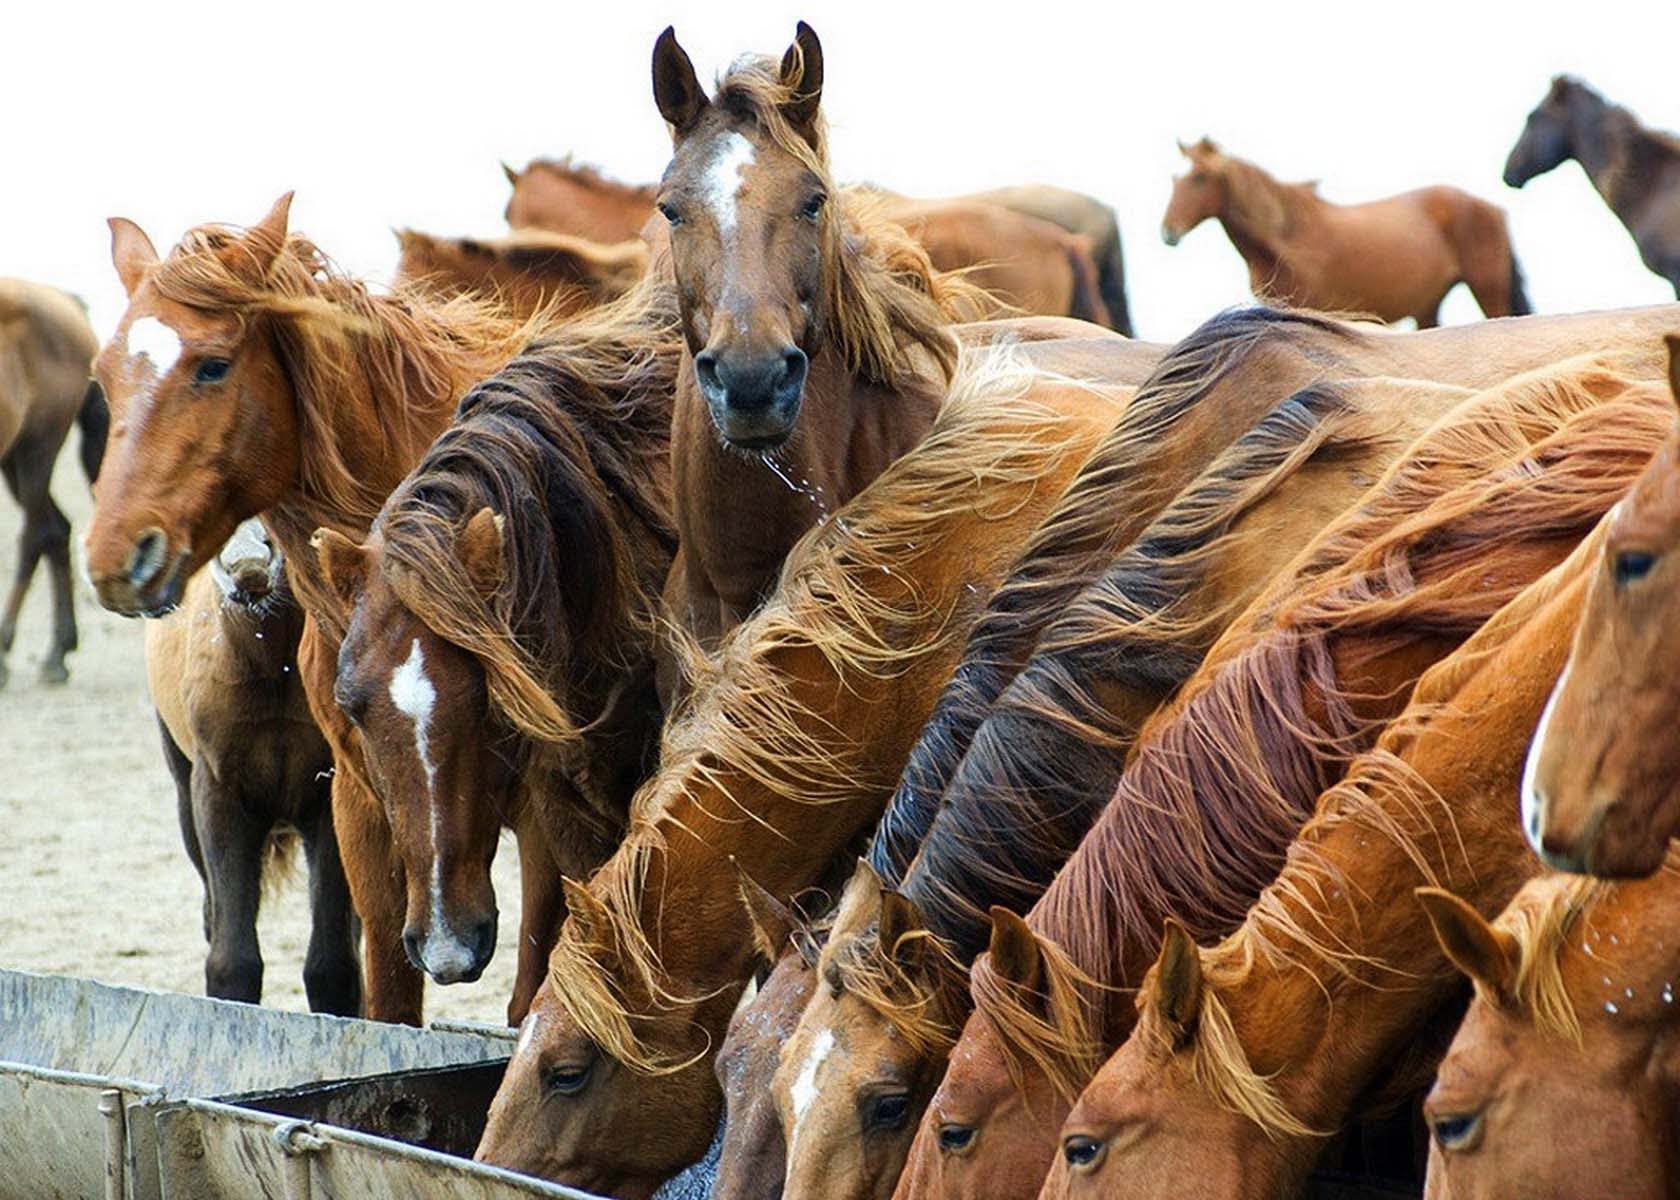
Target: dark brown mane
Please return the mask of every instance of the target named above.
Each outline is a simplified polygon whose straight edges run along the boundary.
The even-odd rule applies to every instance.
[[[654,202],[658,190],[655,184],[631,184],[608,176],[597,166],[576,161],[573,155],[568,154],[559,158],[536,158],[527,163],[526,171],[539,170],[558,175],[590,189],[629,196],[650,205]]]
[[[361,539],[387,497],[351,467],[339,434],[338,415],[356,403],[368,408],[388,453],[419,452],[440,411],[447,411],[472,380],[497,370],[528,341],[536,327],[474,298],[437,299],[422,290],[400,287],[385,295],[372,295],[363,283],[340,272],[311,241],[294,233],[274,247],[275,235],[266,229],[208,225],[192,228],[148,277],[161,296],[189,307],[234,314],[243,322],[269,321],[277,353],[296,395],[300,416],[301,474],[297,497],[264,516],[278,538],[291,547],[303,547],[318,526],[331,526]],[[308,611],[325,616],[337,610],[320,592],[315,575],[294,556],[292,580]]]
[[[1199,941],[1229,934],[1276,875],[1292,840],[1349,759],[1372,743],[1383,725],[1338,684],[1334,643],[1365,658],[1434,639],[1466,638],[1522,586],[1488,569],[1495,556],[1582,537],[1628,487],[1651,450],[1651,404],[1615,400],[1630,381],[1589,359],[1521,377],[1463,404],[1415,444],[1356,509],[1330,527],[1241,620],[1175,705],[1146,726],[1111,802],[1028,919],[1042,943],[1055,943],[1070,969],[1096,981],[1052,980],[1051,992],[1080,997],[1046,1024],[981,963],[972,974],[973,998],[1005,1037],[1009,1052],[1039,1064],[1061,1088],[1076,1093],[1132,1016],[1128,989],[1155,955],[1164,916],[1176,915]]]
[[[652,664],[657,599],[676,544],[669,476],[670,408],[682,349],[674,299],[666,285],[650,282],[617,304],[556,328],[465,396],[454,421],[386,505],[379,519],[385,572],[402,602],[434,632],[473,653],[485,670],[493,706],[520,734],[565,753],[597,718],[625,676]],[[504,573],[496,593],[484,599],[455,549],[466,522],[486,505],[503,518]],[[593,800],[621,788],[579,787]],[[624,793],[615,808],[622,828]]]
[[[1347,326],[1311,315],[1255,306],[1218,314],[1174,347],[1142,386],[1130,406],[1023,551],[1019,564],[992,597],[970,636],[962,658],[908,760],[892,802],[871,849],[871,864],[884,879],[900,878],[923,840],[951,777],[998,696],[1026,660],[1046,622],[1061,614],[1104,567],[1141,532],[1142,520],[1116,521],[1118,498],[1126,497],[1129,512],[1152,514],[1147,498],[1138,502],[1140,481],[1155,478],[1144,468],[1180,420],[1208,398],[1216,383],[1262,349],[1284,339],[1304,345],[1315,336],[1343,337]],[[1153,498],[1162,506],[1171,498],[1170,492]]]

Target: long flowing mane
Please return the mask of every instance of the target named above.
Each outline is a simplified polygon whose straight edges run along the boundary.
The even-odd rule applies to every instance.
[[[1338,683],[1339,649],[1361,659],[1470,635],[1523,586],[1491,569],[1501,555],[1582,537],[1627,489],[1661,436],[1655,395],[1597,360],[1578,361],[1524,376],[1472,399],[1436,424],[1349,514],[1330,527],[1235,625],[1171,708],[1146,724],[1113,798],[1086,839],[1028,918],[1046,951],[1047,993],[1056,1001],[1048,1021],[982,962],[972,974],[975,1005],[992,1019],[1010,1051],[1032,1062],[1074,1095],[1130,1018],[1119,992],[1138,981],[1126,973],[1151,960],[1164,915],[1178,916],[1198,941],[1222,936],[1237,926],[1282,865],[1285,851],[1347,762],[1373,742],[1384,724]]]
[[[807,136],[789,123],[783,110],[794,98],[793,88],[782,79],[778,60],[764,56],[743,56],[718,82],[714,103],[732,115],[753,122],[775,146],[813,173],[837,201],[838,217],[824,222],[823,273],[830,335],[847,369],[869,381],[897,390],[932,367],[949,383],[957,366],[957,343],[947,327],[952,323],[983,319],[990,301],[984,292],[957,274],[936,272],[925,250],[898,225],[882,215],[882,200],[865,189],[838,189],[830,172],[825,123],[819,112]]]
[[[1143,515],[1168,502],[1177,486],[1162,494],[1154,464],[1179,422],[1209,398],[1218,383],[1279,339],[1306,347],[1315,339],[1344,340],[1349,326],[1309,314],[1255,307],[1219,313],[1174,347],[1141,386],[1133,402],[1026,545],[1017,566],[991,597],[971,632],[962,657],[912,751],[870,851],[871,864],[884,879],[900,878],[925,837],[948,783],[996,699],[1027,658],[1046,622],[1064,611],[1093,577],[1139,534]],[[1116,520],[1121,504],[1138,519]]]
[[[647,922],[670,842],[685,835],[687,814],[725,806],[736,811],[721,819],[764,822],[765,815],[737,801],[734,780],[763,789],[782,803],[805,805],[843,801],[871,788],[885,795],[892,785],[869,746],[839,738],[826,715],[797,700],[777,663],[788,653],[815,652],[835,667],[840,679],[891,678],[913,659],[950,636],[948,622],[929,606],[916,570],[919,559],[937,549],[939,530],[954,516],[996,503],[999,516],[1017,503],[1010,490],[1035,485],[1068,437],[1064,419],[1024,394],[1037,376],[1005,350],[969,354],[935,425],[916,451],[895,463],[852,503],[805,535],[788,556],[773,599],[727,639],[707,680],[692,689],[689,704],[666,723],[659,772],[635,797],[629,835],[588,887],[610,915],[611,946],[569,920],[550,959],[550,979],[571,1015],[609,1054],[643,1072],[669,1071],[683,1064],[637,1034],[633,1012],[637,1005],[669,1010],[697,999],[673,993]]]
[[[352,461],[357,448],[344,445],[339,422],[348,406],[364,405],[386,453],[420,452],[469,383],[502,367],[535,334],[539,323],[514,318],[493,305],[465,297],[442,301],[407,286],[379,295],[338,269],[310,240],[292,233],[277,247],[278,235],[266,229],[204,224],[189,231],[148,277],[163,297],[189,307],[234,314],[245,324],[268,321],[280,361],[296,394],[300,427],[301,471],[297,498],[264,515],[279,536],[294,547],[305,545],[314,529],[325,524],[361,538],[387,498]],[[311,613],[331,613],[336,606],[322,601],[314,572],[304,565],[312,556],[293,554],[293,580]]]
[[[682,344],[675,300],[670,286],[651,280],[622,301],[553,330],[464,398],[453,422],[387,503],[376,525],[384,544],[384,569],[399,599],[434,632],[471,652],[485,670],[492,705],[519,733],[564,755],[573,748],[628,674],[649,667],[655,649],[657,598],[677,542],[670,496],[670,413]],[[485,506],[504,517],[503,573],[492,595],[482,594],[456,549],[467,520]],[[604,784],[580,788],[598,807],[606,807]]]
[[[1165,699],[1193,670],[1207,641],[1230,614],[1181,614],[1178,610],[1218,557],[1231,525],[1316,452],[1345,450],[1373,434],[1370,422],[1331,387],[1307,389],[1290,397],[1217,458],[1079,598],[1045,633],[1038,650],[981,727],[912,860],[899,875],[881,835],[869,851],[878,875],[914,903],[927,928],[911,935],[928,943],[913,956],[881,944],[877,928],[830,940],[821,959],[826,984],[853,993],[888,1020],[914,1045],[945,1050],[954,1042],[966,998],[966,966],[985,945],[991,903],[1025,909],[1036,898],[1085,833],[1105,799],[1059,771],[1060,760],[1033,737],[1037,718],[1075,725],[1117,757],[1130,740],[1076,682],[1088,666],[1137,689],[1139,695]],[[1000,717],[1013,698],[1013,707],[1030,715],[1025,723]]]

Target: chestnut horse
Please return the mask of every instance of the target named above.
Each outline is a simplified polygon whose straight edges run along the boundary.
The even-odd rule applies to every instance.
[[[1544,100],[1529,114],[1523,131],[1508,157],[1503,174],[1505,184],[1516,188],[1572,158],[1579,162],[1596,190],[1633,237],[1644,264],[1680,292],[1680,137],[1644,126],[1630,111],[1607,101],[1579,78],[1555,76]]]
[[[1427,1200],[1491,1200],[1502,1195],[1615,1196],[1622,1200],[1654,1200],[1674,1194],[1677,1178],[1675,1130],[1680,1127],[1680,1064],[1674,1056],[1675,979],[1680,976],[1680,949],[1670,936],[1680,918],[1680,857],[1672,848],[1661,870],[1650,879],[1612,886],[1553,874],[1527,883],[1492,925],[1471,904],[1436,888],[1419,892],[1443,952],[1476,986],[1470,1009],[1440,1066],[1424,1112],[1432,1135]]]
[[[1113,799],[1025,923],[1003,908],[993,909],[990,951],[975,962],[970,989],[975,1005],[918,1138],[900,1195],[1029,1194],[1049,1167],[1058,1123],[1107,1050],[1122,1042],[1134,1018],[1126,995],[1154,956],[1162,917],[1176,915],[1207,936],[1234,928],[1274,872],[1316,797],[1401,707],[1416,676],[1473,632],[1497,607],[1565,554],[1628,479],[1640,434],[1621,435],[1604,413],[1637,418],[1649,408],[1605,403],[1629,390],[1624,377],[1589,362],[1516,380],[1467,400],[1418,441],[1361,503],[1331,525],[1227,631],[1174,702],[1143,729]],[[1597,443],[1589,437],[1594,420],[1611,426]]]
[[[1162,225],[1163,240],[1173,246],[1204,220],[1217,218],[1248,265],[1253,294],[1268,300],[1320,310],[1370,314],[1390,323],[1412,316],[1420,329],[1438,325],[1438,310],[1449,289],[1463,281],[1488,317],[1531,313],[1503,211],[1454,187],[1435,186],[1372,202],[1343,207],[1320,198],[1315,183],[1283,184],[1254,164],[1227,154],[1206,137],[1193,145],[1178,144],[1191,169],[1176,179]]]
[[[1453,1015],[1459,990],[1413,889],[1424,885],[1452,887],[1481,912],[1496,913],[1541,866],[1528,852],[1510,810],[1527,736],[1564,659],[1597,539],[1589,539],[1578,552],[1511,602],[1455,654],[1420,679],[1410,707],[1322,798],[1275,882],[1266,889],[1237,933],[1202,951],[1182,925],[1169,921],[1158,960],[1144,979],[1136,1000],[1136,1029],[1084,1092],[1063,1129],[1061,1151],[1040,1196],[1153,1197],[1189,1173],[1206,1197],[1293,1195],[1330,1137],[1360,1102],[1387,1103],[1427,1083],[1436,1058],[1427,1027],[1432,1016]]]
[[[333,702],[332,689],[342,623],[308,540],[323,525],[360,540],[383,503],[447,421],[470,384],[496,371],[530,339],[532,328],[470,297],[441,301],[407,287],[379,296],[334,269],[313,243],[288,232],[289,194],[248,231],[212,225],[193,228],[162,261],[143,232],[126,219],[112,220],[113,260],[130,299],[127,311],[96,361],[96,374],[112,406],[114,442],[86,539],[88,570],[102,605],[124,614],[157,616],[178,604],[186,581],[247,517],[260,514],[287,560],[290,583],[308,617],[297,658],[312,710],[334,753],[333,817],[355,905],[364,925],[365,1011],[370,1017],[417,1022],[421,1017],[422,978],[403,955],[404,883],[384,812],[368,783],[355,731]]]
[[[70,569],[69,522],[50,495],[51,475],[60,449],[73,422],[81,427],[81,460],[90,485],[97,476],[105,445],[108,417],[103,393],[87,379],[98,344],[84,309],[76,299],[54,288],[21,280],[0,278],[0,474],[23,512],[15,575],[0,618],[0,688],[9,680],[5,657],[13,647],[23,602],[40,560],[46,557],[53,591],[54,623],[51,641],[39,671],[43,682],[56,685],[69,679],[64,657],[78,642]]]
[[[954,367],[958,346],[947,325],[962,312],[976,312],[977,289],[934,273],[925,254],[898,227],[858,212],[837,196],[828,172],[824,122],[819,110],[824,67],[816,35],[804,24],[780,62],[752,56],[737,61],[709,99],[671,29],[659,36],[653,59],[654,97],[673,134],[674,156],[662,180],[658,208],[670,224],[671,252],[689,358],[680,374],[672,434],[679,550],[666,597],[679,622],[705,646],[713,644],[766,597],[788,550],[801,534],[854,495],[926,434]]]
[[[1672,607],[1680,542],[1680,428],[1676,427],[1613,517],[1567,667],[1535,733],[1522,789],[1523,826],[1536,851],[1553,868],[1610,876],[1645,875],[1665,861],[1669,840],[1680,828],[1680,757],[1672,733],[1680,696],[1667,665],[1680,616]],[[1670,388],[1680,406],[1680,337],[1668,337]]]
[[[907,226],[918,225],[917,235],[939,270],[971,270],[969,280],[1031,313],[1085,317],[1132,336],[1118,226],[1112,209],[1089,197],[1046,185],[1026,185],[940,200],[919,200],[884,192],[886,217]],[[654,212],[658,187],[621,184],[569,159],[533,161],[522,171],[502,167],[514,189],[506,211],[507,222],[517,229],[536,229],[597,239],[625,240],[637,237]],[[1094,270],[1095,293],[1086,292],[1082,279]],[[1072,239],[1038,227],[1040,223],[1055,225]]]
[[[311,1010],[355,1017],[361,1008],[355,920],[330,811],[331,752],[310,712],[295,662],[305,619],[286,585],[284,557],[256,519],[246,519],[208,565],[189,582],[180,610],[146,628],[145,653],[149,689],[157,713],[165,759],[176,784],[179,820],[186,852],[203,881],[207,994],[224,999],[260,1003],[264,970],[256,924],[266,870],[301,837],[310,872],[311,932],[302,975]]]
[[[561,874],[584,877],[607,858],[624,832],[630,796],[651,768],[661,714],[653,688],[658,596],[676,546],[670,506],[670,406],[680,349],[668,288],[646,287],[614,307],[575,319],[545,336],[463,399],[454,421],[387,501],[362,547],[328,528],[318,534],[321,570],[339,602],[346,633],[338,658],[335,697],[359,732],[370,778],[388,815],[407,881],[405,941],[411,959],[441,984],[479,976],[496,944],[497,907],[489,870],[503,825],[518,831],[523,899],[510,1023],[519,1023],[535,993],[562,917]]]
[[[420,282],[446,297],[470,292],[499,301],[522,316],[533,317],[544,311],[551,318],[568,316],[606,303],[630,291],[648,268],[648,246],[638,239],[605,246],[580,238],[541,231],[522,231],[503,239],[446,238],[410,230],[398,230],[399,258],[394,280],[400,285]]]
[[[568,915],[477,1151],[483,1160],[632,1200],[649,1195],[663,1178],[697,1158],[711,1141],[721,1103],[711,1061],[756,955],[736,883],[742,873],[782,900],[819,880],[839,852],[873,823],[889,795],[902,758],[961,646],[961,634],[1024,540],[1120,411],[1121,390],[1039,376],[1019,365],[1027,348],[975,354],[925,441],[796,547],[775,597],[728,639],[663,735],[660,771],[635,798],[626,842],[586,886],[567,882]]]
[[[803,1196],[890,1196],[914,1131],[968,1010],[966,966],[986,945],[989,906],[1029,907],[1077,845],[1111,792],[1140,723],[1189,675],[1219,631],[1310,538],[1357,499],[1435,418],[1469,394],[1451,387],[1372,381],[1310,389],[1288,398],[1227,450],[1043,633],[1033,658],[999,699],[950,782],[914,858],[902,871],[879,844],[849,889],[817,967],[818,987],[787,1043],[774,1085],[788,1144],[787,1192]]]

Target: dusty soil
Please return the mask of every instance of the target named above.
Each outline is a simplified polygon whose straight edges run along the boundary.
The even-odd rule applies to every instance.
[[[9,663],[13,678],[0,695],[0,967],[92,977],[107,982],[198,993],[204,989],[200,882],[180,844],[173,785],[163,761],[144,678],[141,624],[101,610],[82,579],[78,544],[76,598],[82,648],[69,657],[70,683],[44,686],[37,673],[50,628],[50,594],[44,570],[37,574]],[[511,988],[518,914],[517,860],[506,839],[494,870],[501,921],[500,947],[484,977],[474,985],[428,986],[427,1015],[500,1022]],[[271,891],[259,923],[266,968],[264,1003],[305,1010],[300,971],[310,923],[302,870]],[[76,433],[58,465],[53,494],[72,521],[78,543],[92,505],[74,450]],[[0,580],[10,587],[21,515],[9,496],[0,492]]]

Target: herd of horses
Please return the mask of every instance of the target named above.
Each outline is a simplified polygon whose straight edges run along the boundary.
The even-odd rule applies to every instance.
[[[521,1031],[477,1153],[480,1160],[633,1200],[713,1153],[713,1197],[1289,1195],[1324,1170],[1426,1180],[1430,1195],[1667,1195],[1680,1184],[1673,919],[1680,910],[1680,751],[1668,639],[1680,635],[1680,306],[1431,327],[1446,289],[1465,281],[1489,317],[1529,311],[1500,211],[1445,187],[1344,209],[1199,141],[1162,224],[1169,241],[1216,216],[1247,260],[1260,306],[1221,313],[1170,347],[1132,340],[1114,215],[1088,198],[1037,187],[932,202],[833,182],[822,114],[822,46],[804,24],[784,56],[739,59],[708,94],[671,30],[654,47],[653,90],[674,154],[657,186],[625,186],[565,162],[511,171],[510,238],[483,242],[404,232],[397,282],[370,289],[289,226],[289,195],[253,226],[200,225],[163,256],[136,224],[112,219],[112,255],[129,307],[98,354],[75,303],[45,289],[0,289],[9,396],[38,394],[3,461],[28,513],[17,597],[44,555],[59,597],[49,679],[73,645],[66,524],[44,489],[57,448],[78,416],[97,505],[85,538],[88,575],[104,607],[149,621],[146,663],[188,854],[204,879],[208,991],[257,1002],[264,970],[254,927],[266,862],[302,842],[314,908],[304,981],[313,1009],[418,1023],[425,984],[477,979],[500,936],[490,867],[504,829],[516,835],[522,893],[509,1021]],[[1564,78],[1533,114],[1505,174],[1514,185],[1574,155],[1632,230],[1649,265],[1680,281],[1679,147]],[[1416,318],[1416,333],[1316,310]]]

